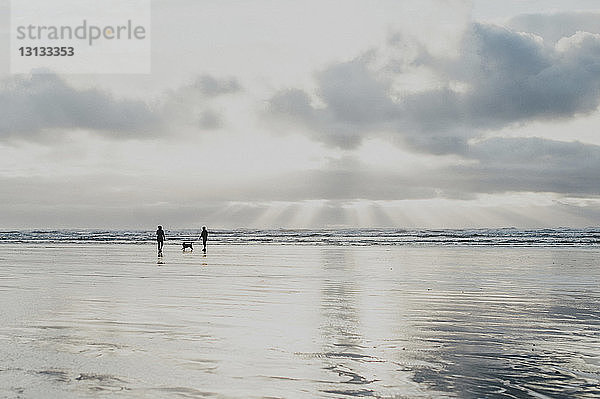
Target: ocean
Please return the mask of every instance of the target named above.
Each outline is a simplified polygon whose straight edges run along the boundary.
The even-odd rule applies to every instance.
[[[240,244],[245,245],[261,243],[304,245],[402,245],[415,246],[422,245],[525,246],[593,246],[600,245],[600,227],[581,229],[563,228],[522,230],[514,228],[486,229],[325,229],[310,230],[274,229],[267,230],[248,229],[210,230],[210,240],[212,244]],[[0,243],[87,243],[142,244],[155,241],[156,235],[154,230],[147,231],[139,230],[24,230],[20,231],[0,231]],[[166,230],[167,241],[179,245],[183,241],[198,241],[201,229]]]
[[[6,231],[0,233],[0,398],[527,398],[600,398],[600,228],[527,230],[509,229],[454,230],[211,230],[206,254],[197,243],[193,252],[181,250],[181,241],[198,241],[199,230],[168,231],[163,257],[156,257],[155,231],[104,231],[96,230]]]

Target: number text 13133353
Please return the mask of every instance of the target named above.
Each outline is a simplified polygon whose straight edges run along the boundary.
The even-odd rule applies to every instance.
[[[75,51],[73,47],[55,47],[46,46],[42,47],[22,47],[18,48],[20,56],[30,57],[31,56],[66,56],[70,57],[75,55]]]

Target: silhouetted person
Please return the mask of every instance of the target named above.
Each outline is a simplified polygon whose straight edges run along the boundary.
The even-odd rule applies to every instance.
[[[162,226],[159,225],[157,231],[156,231],[158,247],[158,255],[161,256],[162,256],[162,250],[165,238],[165,234],[163,228],[162,230]]]
[[[203,252],[206,252],[206,247],[208,236],[208,232],[205,225],[202,228],[201,236],[203,244]]]

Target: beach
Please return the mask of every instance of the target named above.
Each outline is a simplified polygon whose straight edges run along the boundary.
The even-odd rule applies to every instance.
[[[554,247],[326,245],[259,244],[255,245],[210,244],[207,251],[182,252],[177,243],[167,241],[162,258],[157,258],[155,243],[9,243],[0,245],[0,398],[331,398],[371,397],[382,398],[520,398],[599,397],[600,393],[600,253],[599,247]]]

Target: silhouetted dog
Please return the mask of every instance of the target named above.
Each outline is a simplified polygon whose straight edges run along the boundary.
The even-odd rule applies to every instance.
[[[182,244],[183,248],[182,248],[185,252],[186,248],[189,248],[192,252],[193,250],[192,242],[183,242]]]

